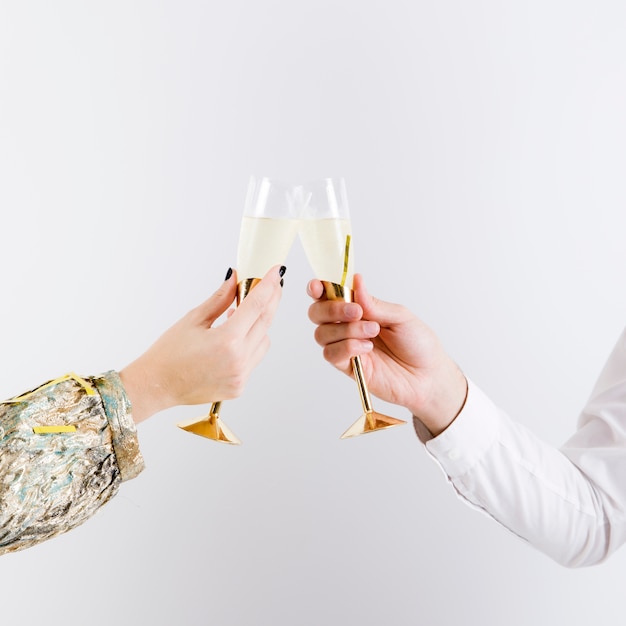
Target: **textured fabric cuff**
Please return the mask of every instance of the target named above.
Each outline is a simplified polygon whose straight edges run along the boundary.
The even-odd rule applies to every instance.
[[[452,478],[463,474],[476,465],[497,440],[499,432],[499,410],[493,403],[472,381],[468,379],[468,393],[466,402],[461,412],[445,431],[436,437],[422,439],[425,443],[427,450],[441,466],[445,473]],[[418,431],[418,435],[421,439],[424,434]]]
[[[118,373],[113,370],[92,379],[102,399],[104,408],[111,428],[112,442],[122,482],[136,477],[145,467],[144,461],[140,451],[136,427],[132,417],[130,401],[127,396]]]

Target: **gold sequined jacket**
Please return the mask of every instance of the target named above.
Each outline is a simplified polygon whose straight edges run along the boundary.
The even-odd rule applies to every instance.
[[[138,475],[144,467],[128,399],[117,373],[112,371],[99,376],[84,378],[71,374],[49,382],[32,391],[0,403],[0,554],[23,549],[72,529],[85,521],[117,493],[121,483]]]

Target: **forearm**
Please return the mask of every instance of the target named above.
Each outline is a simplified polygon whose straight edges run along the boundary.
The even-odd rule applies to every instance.
[[[64,377],[26,394],[0,404],[0,523],[0,554],[23,549],[76,527],[87,519],[116,493],[121,482],[134,477],[144,468],[128,401],[117,374],[110,372],[102,376],[86,379]]]
[[[573,567],[598,563],[624,541],[624,527],[620,521],[620,514],[615,505],[598,484],[593,482],[561,451],[543,442],[519,424],[512,421],[491,403],[478,388],[470,384],[467,403],[459,418],[438,437],[425,442],[428,450],[444,469],[457,492],[463,499],[482,510],[513,532],[561,564]]]

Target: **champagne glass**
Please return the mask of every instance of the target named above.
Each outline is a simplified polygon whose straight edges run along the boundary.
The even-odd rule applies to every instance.
[[[298,223],[299,201],[293,187],[269,178],[258,178],[254,176],[250,178],[240,232],[237,259],[237,272],[239,280],[237,291],[237,306],[244,299],[270,268],[276,265],[283,265],[298,231]],[[178,424],[183,430],[214,440],[232,444],[241,444],[240,440],[228,429],[219,416],[221,401],[214,401],[205,417]]]
[[[300,236],[307,257],[316,277],[322,282],[328,299],[350,302],[353,298],[352,284],[353,280],[354,255],[346,188],[344,180],[329,178],[303,186],[303,206],[301,210]],[[354,375],[358,388],[364,412],[351,427],[342,434],[340,438],[348,438],[406,423],[403,421],[374,411],[363,373],[360,356],[354,356],[351,360]]]

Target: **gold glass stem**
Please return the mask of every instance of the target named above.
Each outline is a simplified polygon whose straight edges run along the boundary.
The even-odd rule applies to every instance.
[[[357,385],[363,408],[365,417],[371,427],[374,428],[374,411],[368,389],[366,384],[361,361],[360,356],[354,356],[351,360],[354,375]]]
[[[373,408],[369,392],[366,384],[360,357],[358,355],[351,358],[354,376],[359,392],[363,408],[363,415],[349,428],[343,434],[340,438],[347,438],[392,427],[406,423],[405,421],[378,413]],[[342,300],[348,302],[353,301],[353,294],[352,290],[342,285],[328,281],[322,281],[326,296],[330,300]]]
[[[361,360],[359,356],[355,356],[351,360],[354,375],[358,388],[363,408],[365,412],[371,412],[373,409],[371,401],[363,373]]]

